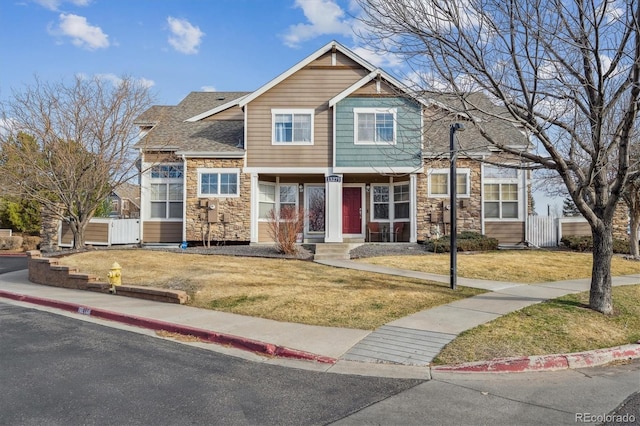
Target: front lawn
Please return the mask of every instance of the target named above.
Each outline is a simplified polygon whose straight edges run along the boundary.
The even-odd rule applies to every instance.
[[[198,307],[283,321],[316,325],[365,329],[374,329],[386,323],[413,313],[481,293],[481,290],[462,288],[455,292],[450,291],[447,285],[419,280],[330,267],[307,261],[162,252],[138,249],[134,250],[101,250],[82,253],[62,258],[62,264],[78,268],[81,272],[95,274],[106,282],[106,274],[114,261],[122,266],[122,284],[150,286],[184,290],[191,296],[190,305]]]
[[[563,251],[543,250],[502,250],[501,251],[470,253],[459,252],[457,256],[457,273],[460,277],[498,281],[525,283],[538,283],[591,277],[592,257],[591,253],[579,253]],[[404,256],[385,256],[357,259],[361,262],[398,268],[445,275],[449,275],[450,265],[450,254],[439,254]],[[626,275],[640,274],[640,262],[632,260],[627,260],[619,256],[614,256],[612,263],[612,274],[617,276]]]

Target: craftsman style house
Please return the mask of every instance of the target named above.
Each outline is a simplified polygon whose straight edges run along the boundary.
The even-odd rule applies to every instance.
[[[262,243],[271,241],[268,231],[268,213],[290,205],[305,210],[307,218],[301,238],[306,242],[418,241],[448,232],[449,128],[453,122],[467,122],[467,131],[459,133],[460,153],[456,180],[459,204],[459,230],[473,230],[494,236],[504,243],[522,242],[528,206],[528,174],[514,167],[497,167],[502,163],[517,167],[518,163],[489,150],[473,124],[481,122],[486,131],[516,147],[529,148],[526,136],[513,126],[474,111],[475,102],[491,103],[484,96],[472,95],[462,114],[454,101],[441,95],[410,92],[400,81],[333,41],[253,92],[192,92],[176,106],[154,106],[137,119],[143,135],[138,145],[142,159],[140,220],[142,244],[215,241]],[[476,160],[493,159],[491,165]]]

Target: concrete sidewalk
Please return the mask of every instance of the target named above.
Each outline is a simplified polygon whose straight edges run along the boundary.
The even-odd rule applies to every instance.
[[[458,278],[459,285],[484,289],[490,292],[410,315],[387,324],[374,331],[295,324],[183,306],[90,292],[38,285],[28,281],[26,270],[0,275],[0,297],[68,311],[74,315],[104,319],[155,330],[164,330],[194,335],[205,340],[279,358],[313,360],[318,368],[327,371],[386,376],[430,378],[430,369],[425,368],[446,344],[455,338],[459,333],[529,305],[567,294],[589,290],[589,280],[575,280],[533,285],[491,282]],[[358,262],[341,260],[320,262],[328,266],[352,268],[374,272],[448,283],[448,277],[376,266]],[[614,285],[626,285],[640,283],[640,275],[614,278]],[[615,352],[626,358],[630,353],[640,355],[640,345]],[[512,371],[523,371],[533,369],[521,363]],[[557,368],[553,361],[547,368]],[[493,370],[501,370],[494,365]]]
[[[543,301],[574,293],[588,291],[590,287],[590,279],[571,280],[531,285],[516,283],[483,281],[477,279],[457,278],[458,285],[488,290],[490,292],[418,312],[391,322],[374,331],[347,352],[341,359],[366,362],[389,362],[410,365],[428,365],[447,343],[453,340],[462,332],[491,321],[503,315]],[[409,271],[347,260],[328,260],[318,262],[330,266],[348,268],[425,280],[448,283],[450,277],[428,273]],[[640,274],[613,278],[613,286],[636,284],[640,282]]]

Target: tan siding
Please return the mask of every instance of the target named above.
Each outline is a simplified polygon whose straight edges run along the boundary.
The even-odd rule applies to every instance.
[[[516,244],[522,242],[524,239],[525,222],[485,222],[485,234],[489,237],[496,238],[502,244]]]
[[[85,231],[85,241],[92,242],[97,242],[108,243],[109,223],[89,223]]]
[[[360,68],[361,66],[356,62],[347,56],[337,51],[336,58],[336,66]],[[328,52],[307,66],[307,68],[318,67],[327,67],[332,66],[332,53]]]
[[[244,113],[240,107],[236,106],[220,112],[219,113],[206,118],[204,121],[227,120],[244,120]]]
[[[355,91],[350,96],[356,97],[361,96],[370,96],[374,95],[378,96],[382,95],[393,96],[398,94],[397,90],[395,90],[385,83],[380,85],[380,92],[377,91],[377,86],[375,81],[372,81]]]
[[[268,228],[269,226],[267,222],[259,222],[258,225],[258,242],[263,243],[269,242],[273,242],[272,238],[269,234],[269,230]]]
[[[182,241],[182,222],[144,222],[143,229],[143,243],[178,243]]]
[[[590,225],[586,222],[562,222],[562,236],[591,236],[591,230]]]
[[[248,107],[247,144],[247,166],[252,167],[327,167],[332,165],[332,114],[328,107],[328,100],[343,91],[366,74],[366,70],[337,67],[332,67],[319,69],[308,67],[299,71],[250,103]],[[287,108],[314,109],[314,145],[272,146],[271,108]]]

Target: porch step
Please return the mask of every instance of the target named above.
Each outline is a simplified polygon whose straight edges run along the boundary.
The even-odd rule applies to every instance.
[[[346,260],[350,259],[349,253],[352,245],[347,243],[322,243],[316,245],[314,260]]]

